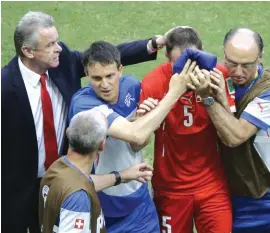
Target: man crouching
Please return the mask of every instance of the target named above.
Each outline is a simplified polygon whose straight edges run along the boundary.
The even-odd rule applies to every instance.
[[[106,230],[104,218],[98,197],[96,192],[114,185],[133,180],[137,180],[144,183],[152,178],[152,168],[145,163],[137,164],[121,172],[113,171],[109,174],[105,175],[90,175],[94,162],[97,158],[98,153],[103,150],[106,138],[108,127],[108,123],[106,118],[102,113],[97,110],[87,110],[79,113],[72,118],[67,133],[70,145],[67,155],[60,158],[49,168],[41,182],[39,206],[39,215],[41,228],[43,233],[60,232],[73,232],[78,229],[80,233],[97,232],[105,233]]]

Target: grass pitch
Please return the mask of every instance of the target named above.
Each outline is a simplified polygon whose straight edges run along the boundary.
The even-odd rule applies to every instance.
[[[157,34],[163,34],[169,29],[178,25],[188,25],[194,27],[199,31],[206,51],[216,54],[221,60],[223,56],[222,45],[224,36],[231,28],[238,27],[248,27],[261,33],[265,43],[264,56],[264,63],[266,68],[269,64],[270,60],[270,26],[269,28],[270,16],[269,12],[270,6],[270,2],[165,2],[156,1],[152,2],[1,2],[1,9],[2,41],[1,48],[2,68],[14,56],[15,52],[13,41],[13,35],[16,25],[22,16],[29,11],[42,11],[54,16],[60,39],[66,43],[70,48],[82,51],[88,47],[91,42],[98,40],[105,40],[115,44],[131,40],[149,38]],[[157,60],[124,68],[125,74],[133,74],[141,80],[147,72],[166,60],[163,51],[159,51]],[[152,163],[153,159],[153,140],[144,150],[144,156],[147,161]],[[81,83],[84,85],[88,82],[84,78]]]

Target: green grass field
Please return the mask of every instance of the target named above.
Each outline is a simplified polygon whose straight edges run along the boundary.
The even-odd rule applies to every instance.
[[[42,11],[54,16],[59,33],[60,39],[73,49],[80,50],[86,49],[94,40],[106,40],[115,44],[131,40],[147,38],[151,37],[156,34],[162,34],[171,28],[177,25],[191,25],[199,31],[204,44],[204,49],[209,52],[216,54],[221,60],[223,55],[222,44],[225,33],[230,29],[234,27],[248,27],[261,33],[265,43],[264,56],[264,63],[266,67],[270,62],[270,29],[269,25],[270,19],[269,11],[270,7],[270,2],[162,2],[158,1],[156,2],[1,2],[2,24],[2,41],[1,48],[2,68],[14,56],[15,52],[13,42],[13,35],[16,24],[25,13],[29,11]],[[160,63],[166,61],[162,50],[160,52],[156,61],[149,62],[124,68],[125,73],[133,74],[140,79],[148,72]],[[146,160],[152,163],[153,151],[153,142],[144,151],[144,155]],[[88,81],[85,79],[82,82],[84,86]]]
[[[264,57],[264,64],[267,66],[270,62],[270,26],[269,28],[270,17],[268,9],[270,9],[270,2],[161,2],[156,2],[1,2],[2,24],[2,42],[1,46],[2,52],[2,68],[14,56],[15,52],[13,42],[13,35],[16,24],[25,13],[29,11],[42,11],[54,16],[59,34],[61,40],[67,43],[70,48],[78,50],[83,50],[89,46],[92,41],[99,40],[106,40],[115,44],[131,40],[147,38],[157,34],[162,34],[171,28],[177,25],[191,25],[199,31],[204,44],[204,49],[209,52],[216,54],[221,60],[223,55],[222,46],[222,42],[225,34],[230,28],[237,27],[248,27],[260,32],[265,42]],[[156,61],[149,62],[132,66],[126,67],[123,72],[135,75],[140,79],[158,64],[165,61],[164,51],[160,51]],[[152,163],[153,149],[153,142],[144,151],[145,158]],[[85,79],[82,82],[84,86],[88,81]]]

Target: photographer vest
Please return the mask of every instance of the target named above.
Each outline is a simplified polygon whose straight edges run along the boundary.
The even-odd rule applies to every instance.
[[[264,162],[258,153],[254,145],[254,141],[256,134],[249,139],[240,145],[236,147],[232,148],[225,145],[221,142],[221,153],[225,168],[225,169],[232,195],[247,196],[255,198],[260,198],[269,190],[270,186],[270,173]],[[242,113],[249,103],[256,97],[268,90],[270,90],[270,70],[265,70],[261,77],[250,89],[239,102],[236,103],[236,108],[237,112],[235,114],[236,118],[239,119]],[[270,157],[270,150],[269,155]]]
[[[45,175],[41,182],[40,188],[39,203],[39,213],[40,225],[42,233],[52,233],[58,216],[60,212],[61,207],[66,198],[71,194],[79,190],[84,190],[88,194],[91,205],[90,223],[90,227],[89,232],[96,233],[106,233],[105,223],[99,200],[95,190],[94,185],[84,174],[73,168],[68,165],[63,159],[64,158],[59,158],[48,170]]]

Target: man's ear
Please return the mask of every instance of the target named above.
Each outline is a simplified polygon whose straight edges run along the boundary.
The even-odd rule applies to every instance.
[[[100,152],[104,150],[106,139],[104,139],[100,144],[98,150]]]
[[[123,70],[123,65],[121,63],[118,69],[119,73],[120,71],[120,76],[122,76]]]
[[[170,58],[167,52],[165,50],[164,54],[168,61],[170,62]]]
[[[66,133],[67,138],[69,139],[69,128],[67,128]]]
[[[204,46],[202,44],[202,48],[201,51],[204,51]]]
[[[30,58],[28,59],[33,59],[34,57],[34,50],[31,48],[26,46],[22,46],[21,50],[25,57]]]
[[[262,51],[262,52],[258,59],[258,64],[262,64],[262,60],[264,59],[262,59],[264,51]]]

